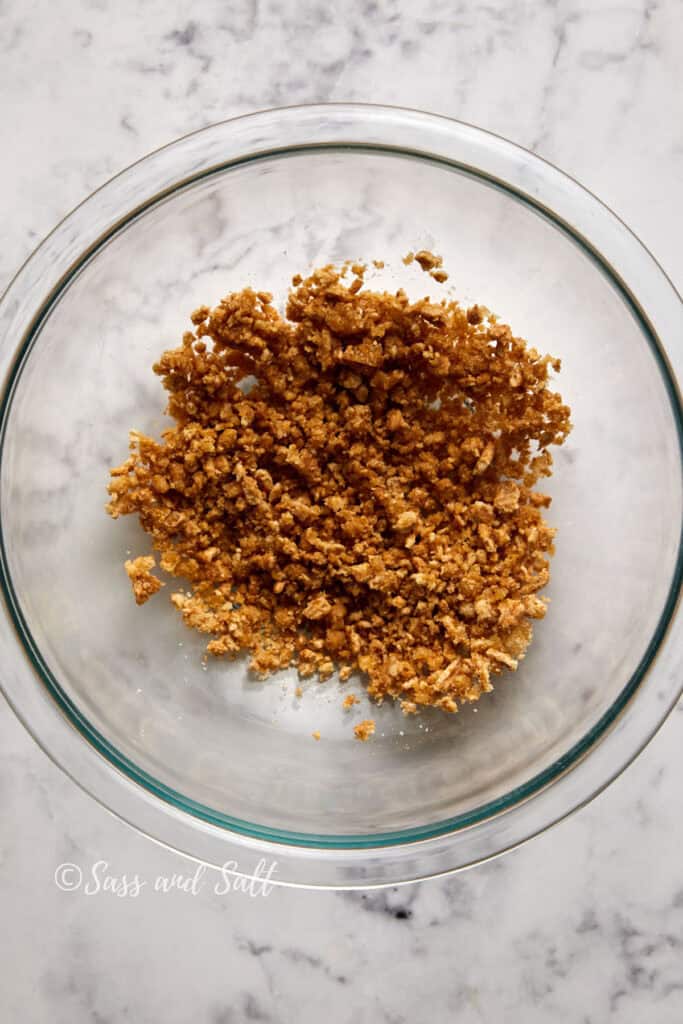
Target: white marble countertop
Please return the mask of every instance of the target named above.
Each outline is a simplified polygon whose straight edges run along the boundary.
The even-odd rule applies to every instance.
[[[679,706],[639,760],[591,805],[543,836],[502,859],[450,878],[389,891],[343,894],[278,889],[264,897],[141,893],[139,900],[61,892],[52,880],[57,864],[109,862],[111,873],[149,877],[187,870],[187,864],[108,815],[49,763],[2,702],[0,709],[0,897],[2,901],[0,1020],[60,1024],[302,1022],[492,1021],[678,1024],[683,1018],[683,827],[680,796],[683,707]],[[548,0],[544,3],[358,0],[336,5],[290,0],[198,0],[194,3],[122,0],[6,0],[0,5],[1,161],[3,244],[0,254],[0,287],[57,219],[109,176],[156,146],[210,122],[267,106],[325,100],[383,101],[445,113],[503,134],[563,167],[610,205],[653,251],[680,290],[683,284],[680,235],[683,158],[680,0]]]

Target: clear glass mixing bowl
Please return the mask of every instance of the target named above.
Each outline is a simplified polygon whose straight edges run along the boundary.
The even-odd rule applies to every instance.
[[[1,570],[7,613],[0,635],[3,688],[16,711],[46,752],[104,805],[149,835],[211,865],[233,860],[247,874],[262,856],[277,862],[275,881],[305,885],[360,886],[394,883],[456,869],[506,850],[562,817],[603,788],[646,743],[679,695],[682,623],[675,613],[680,581],[682,504],[680,375],[683,319],[679,297],[652,258],[622,223],[579,185],[536,157],[488,133],[445,119],[398,109],[346,105],[277,109],[213,126],[152,154],[108,183],[64,220],[22,268],[0,304],[0,354],[5,380],[0,443]],[[178,342],[192,308],[248,284],[284,295],[292,273],[331,261],[398,257],[417,247],[442,253],[456,295],[489,305],[537,348],[563,358],[559,388],[573,409],[574,433],[556,458],[551,519],[559,530],[548,613],[519,672],[498,680],[494,694],[452,716],[436,712],[405,719],[395,707],[362,705],[345,716],[338,682],[308,683],[302,700],[295,699],[293,672],[255,683],[242,661],[201,664],[202,640],[186,630],[164,596],[136,609],[122,565],[128,553],[145,554],[149,547],[136,521],[110,521],[103,511],[108,468],[126,458],[129,427],[156,434],[165,426],[163,391],[149,368],[161,350]],[[351,724],[374,716],[378,733],[367,745],[354,741]],[[411,288],[422,294],[432,282],[416,273]]]

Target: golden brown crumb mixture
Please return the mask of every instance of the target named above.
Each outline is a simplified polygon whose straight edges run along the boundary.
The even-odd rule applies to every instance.
[[[136,513],[160,557],[160,568],[192,585],[171,595],[187,625],[210,635],[209,653],[230,656],[248,650],[253,670],[262,675],[295,663],[301,675],[365,672],[371,698],[398,698],[407,714],[426,704],[449,711],[491,689],[491,675],[516,667],[532,637],[532,623],[547,611],[537,592],[548,582],[554,532],[542,517],[551,500],[533,489],[540,477],[551,475],[550,445],[563,443],[570,429],[569,409],[549,386],[549,369],[560,370],[559,361],[540,354],[482,307],[463,308],[454,301],[411,301],[403,291],[378,293],[364,288],[363,266],[353,265],[351,275],[330,265],[294,282],[283,319],[268,293],[249,289],[228,295],[214,309],[197,309],[180,347],[165,352],[154,367],[169,395],[168,412],[175,422],[158,441],[133,431],[130,458],[112,472],[108,510],[113,517]],[[146,559],[134,582],[138,601],[158,588]]]
[[[356,738],[361,741],[366,742],[375,733],[375,722],[371,719],[366,719],[355,726],[354,731]]]
[[[346,710],[352,708],[355,704],[360,703],[359,699],[357,698],[355,694],[350,694],[345,697],[343,702],[343,706]]]

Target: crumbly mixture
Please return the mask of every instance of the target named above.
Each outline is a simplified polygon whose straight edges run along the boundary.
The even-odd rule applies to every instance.
[[[376,726],[374,720],[370,719],[366,719],[358,724],[354,727],[354,732],[357,739],[365,743],[374,734]]]
[[[465,309],[452,300],[411,302],[403,291],[376,293],[364,287],[363,265],[324,267],[305,279],[295,276],[283,318],[268,293],[246,290],[226,296],[214,309],[199,307],[180,346],[164,353],[154,368],[169,395],[168,412],[175,422],[158,441],[132,431],[130,458],[111,473],[109,514],[136,514],[160,557],[160,569],[186,582],[171,598],[188,626],[208,634],[210,654],[231,656],[250,651],[252,669],[263,676],[294,663],[302,676],[365,673],[370,697],[399,699],[406,714],[431,704],[450,712],[492,688],[491,677],[517,666],[546,607],[538,592],[548,582],[554,532],[542,516],[551,500],[534,489],[538,479],[551,473],[550,445],[563,443],[570,429],[570,410],[549,386],[549,370],[560,371],[559,361],[539,354],[480,305]],[[136,559],[129,570],[138,602],[158,590],[149,559]]]
[[[144,603],[164,585],[158,578],[152,575],[151,570],[155,567],[156,561],[154,556],[142,556],[125,562],[124,566],[131,582],[136,602],[139,606]]]
[[[342,706],[346,709],[352,708],[355,704],[360,703],[359,699],[357,698],[355,694],[351,693],[344,698]]]

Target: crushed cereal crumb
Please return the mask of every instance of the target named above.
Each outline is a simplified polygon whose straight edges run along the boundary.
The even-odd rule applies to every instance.
[[[421,250],[414,254],[414,259],[420,266],[423,271],[430,271],[441,266],[443,261],[441,257],[434,254],[427,250]]]
[[[206,634],[209,655],[233,657],[248,650],[252,670],[262,676],[295,664],[301,677],[365,672],[371,699],[396,698],[407,715],[428,704],[450,712],[493,688],[492,678],[517,666],[532,638],[532,622],[545,616],[546,604],[536,595],[547,583],[555,533],[543,516],[551,501],[534,486],[553,469],[549,447],[563,443],[570,430],[570,410],[549,386],[560,362],[537,352],[479,304],[466,309],[453,300],[411,302],[404,292],[374,292],[363,287],[364,264],[350,264],[356,277],[348,284],[341,269],[328,265],[306,277],[295,275],[283,318],[267,293],[248,289],[227,295],[215,308],[198,307],[179,347],[164,352],[154,367],[168,394],[168,412],[174,422],[159,441],[132,431],[129,459],[111,472],[108,511],[112,517],[136,514],[158,554],[161,568],[185,584],[170,597],[188,627]],[[139,604],[159,590],[151,556],[125,563]],[[434,271],[440,258],[422,251],[412,258]]]
[[[371,719],[367,719],[354,726],[354,732],[357,739],[365,743],[375,732],[375,721]]]
[[[158,578],[152,575],[151,570],[155,567],[156,563],[154,556],[141,556],[134,559],[125,561],[124,566],[131,582],[136,602],[139,606],[144,603],[164,585]]]
[[[422,270],[428,273],[433,279],[439,283],[443,283],[448,280],[449,276],[447,272],[443,269],[443,258],[427,250],[421,250],[416,253],[410,252],[403,258],[403,263],[409,265],[414,262],[417,262]]]
[[[344,709],[350,709],[356,704],[360,703],[359,699],[357,698],[355,694],[350,694],[345,697],[343,704]]]

